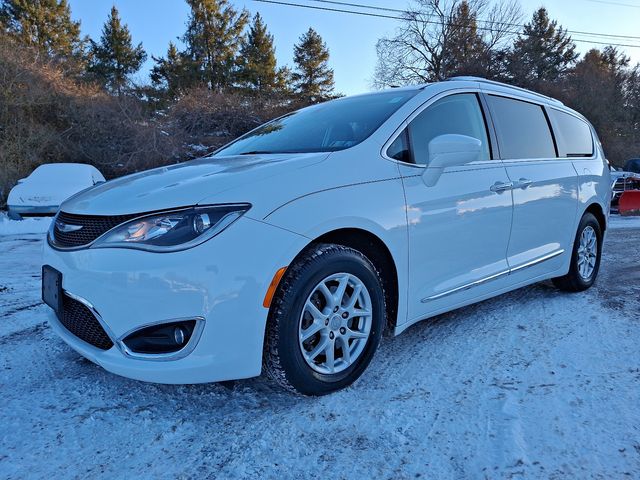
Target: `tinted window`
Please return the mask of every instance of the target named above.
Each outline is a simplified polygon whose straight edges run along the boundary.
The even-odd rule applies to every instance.
[[[482,141],[482,150],[479,160],[486,160],[490,158],[489,146],[484,118],[476,94],[457,94],[440,99],[419,114],[409,125],[409,134],[415,162],[419,164],[427,164],[429,157],[429,142],[438,136],[446,134],[457,134],[469,136]]]
[[[588,124],[577,117],[555,109],[549,109],[549,114],[554,124],[554,128],[558,145],[559,155],[563,157],[591,156],[593,153],[593,142],[590,128]]]
[[[488,95],[489,101],[500,147],[501,156],[505,159],[546,158],[555,158],[556,154],[552,136],[545,114],[541,106],[526,102],[498,96]]]
[[[401,161],[409,163],[413,162],[411,155],[409,144],[408,135],[408,131],[405,129],[394,141],[389,147],[387,151],[387,155],[391,158]]]
[[[416,91],[393,91],[339,99],[303,109],[271,122],[243,136],[227,147],[218,152],[215,156],[257,153],[281,153],[328,152],[346,149],[360,143],[369,136],[400,107],[418,92]]]

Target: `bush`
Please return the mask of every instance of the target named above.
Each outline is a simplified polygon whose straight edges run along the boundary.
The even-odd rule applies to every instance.
[[[239,93],[219,94],[202,87],[193,89],[162,111],[154,112],[144,99],[133,95],[111,96],[96,84],[88,82],[78,75],[78,66],[46,60],[33,51],[0,34],[0,173],[0,207],[5,205],[8,192],[18,179],[24,177],[42,163],[65,162],[87,163],[96,166],[108,178],[185,160],[207,153],[266,121],[302,106],[287,98],[262,97],[243,95]]]
[[[217,93],[203,87],[190,90],[175,103],[167,112],[168,129],[175,135],[180,136],[189,143],[186,153],[193,155],[203,151],[212,151],[245,133],[272,119],[304,106],[302,102],[293,100],[287,97],[249,95],[238,93]]]
[[[19,178],[26,176],[41,163],[62,162],[90,163],[99,168],[107,177],[111,177],[162,164],[179,157],[180,148],[171,138],[162,132],[161,126],[151,120],[140,100],[130,97],[112,97],[96,85],[84,82],[72,73],[76,70],[69,65],[44,60],[32,50],[18,45],[4,36],[0,36],[0,165],[0,206],[4,205],[9,191]]]

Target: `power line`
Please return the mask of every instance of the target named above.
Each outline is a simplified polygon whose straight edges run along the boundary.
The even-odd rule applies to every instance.
[[[630,4],[611,1],[605,0],[587,0],[593,3],[598,3],[612,5],[628,7],[635,8],[640,8],[640,5]]]
[[[399,20],[405,20],[408,18],[397,16],[365,12],[326,7],[316,6],[276,0],[253,0],[261,3],[272,4],[316,10],[347,14],[357,15],[377,18],[381,18]],[[598,41],[587,39],[580,39],[572,38],[572,41],[593,44],[633,48],[640,48],[640,44],[629,44],[605,42]],[[477,26],[477,30],[496,32],[496,28],[483,27]],[[509,31],[505,30],[503,33],[518,35],[523,32],[518,31]],[[440,24],[440,22],[435,21],[423,20],[424,23],[431,24]],[[462,27],[465,25],[453,25]]]
[[[306,0],[312,2],[344,6],[381,11],[397,13],[405,15],[411,15],[413,12],[407,10],[403,10],[358,3],[353,3],[331,0]],[[640,36],[613,34],[564,29],[567,33],[579,35],[600,37],[626,39],[640,40]],[[516,23],[502,22],[494,22],[487,20],[477,19],[476,22],[487,24],[496,24],[509,27],[524,28],[525,25]],[[589,0],[595,2],[610,3],[603,0]],[[429,17],[436,17],[432,14],[425,14]],[[640,8],[638,5],[627,5],[630,6],[635,6]]]

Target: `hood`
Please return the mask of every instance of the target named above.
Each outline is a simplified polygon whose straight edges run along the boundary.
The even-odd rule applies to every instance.
[[[196,205],[208,198],[229,190],[239,191],[250,190],[252,185],[271,177],[282,176],[322,161],[328,157],[328,153],[280,154],[215,157],[208,157],[170,166],[162,167],[123,177],[98,185],[71,198],[63,203],[60,209],[68,213],[98,215],[117,215],[138,213]],[[224,203],[233,203],[236,199],[230,199]]]

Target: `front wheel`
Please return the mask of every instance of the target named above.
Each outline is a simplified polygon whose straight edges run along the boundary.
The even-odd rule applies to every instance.
[[[286,273],[271,306],[266,336],[263,366],[266,375],[286,389],[308,395],[323,395],[343,388],[354,382],[368,366],[379,344],[385,320],[385,297],[380,276],[372,263],[359,251],[344,246],[329,244],[320,244],[312,247],[293,264]]]
[[[599,223],[595,217],[590,213],[585,213],[579,225],[573,248],[570,269],[567,275],[553,279],[553,282],[556,287],[564,291],[575,292],[583,291],[592,286],[596,279],[599,270],[602,248],[602,231]]]

